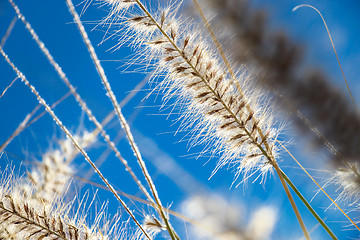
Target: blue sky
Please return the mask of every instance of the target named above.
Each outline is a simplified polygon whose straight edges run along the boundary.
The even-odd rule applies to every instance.
[[[273,235],[273,239],[299,238],[301,234],[287,200],[279,187],[279,180],[271,176],[263,185],[250,182],[237,188],[230,188],[234,175],[231,170],[223,169],[208,181],[217,159],[200,158],[196,160],[193,155],[203,148],[189,149],[187,142],[182,140],[183,134],[173,135],[179,125],[175,122],[176,116],[168,116],[169,110],[160,110],[161,99],[153,95],[145,100],[151,86],[147,85],[123,110],[124,114],[128,119],[132,119],[132,129],[146,160],[161,197],[165,205],[173,205],[174,210],[181,210],[181,201],[186,198],[188,193],[175,184],[151,163],[152,159],[170,158],[181,166],[202,185],[211,190],[222,195],[231,202],[241,202],[249,212],[266,203],[277,207],[279,216],[278,224]],[[290,11],[297,5],[305,3],[314,5],[324,14],[355,99],[360,102],[360,85],[357,79],[360,73],[360,28],[358,28],[360,4],[355,1],[267,1],[257,0],[251,4],[267,10],[271,27],[275,29],[284,29],[294,41],[304,44],[306,51],[305,56],[307,65],[316,66],[322,69],[330,76],[334,85],[345,91],[345,86],[325,29],[319,16],[310,8],[303,8],[295,12]],[[113,109],[107,97],[86,49],[67,9],[64,1],[17,1],[22,12],[85,100],[100,121]],[[4,48],[12,60],[34,85],[48,103],[53,103],[62,97],[68,91],[52,69],[21,22],[17,21],[15,27]],[[118,99],[122,100],[147,74],[134,73],[134,66],[125,70],[123,65],[129,55],[133,54],[129,48],[124,47],[116,51],[108,50],[116,43],[116,39],[111,39],[99,45],[104,35],[100,27],[94,28],[99,20],[107,14],[104,10],[91,5],[82,17],[88,32]],[[2,156],[0,166],[11,162],[19,167],[21,159],[32,161],[40,158],[56,137],[64,136],[47,114],[16,138],[6,149],[7,153]],[[0,143],[4,142],[22,120],[37,104],[37,100],[21,82],[17,81],[0,100],[1,117],[0,122]],[[81,110],[73,98],[69,97],[60,104],[55,110],[58,116],[71,131],[75,132],[82,128],[93,129],[93,125],[82,115]],[[101,168],[110,181],[122,190],[135,195],[138,194],[119,162],[112,155]],[[303,174],[293,169],[294,165],[285,155],[281,165],[293,177],[308,200],[316,193],[316,189],[308,182],[302,182]],[[308,147],[305,140],[294,136],[290,129],[290,135],[295,143],[291,148],[297,156],[304,160],[304,165],[309,168],[313,168],[312,163],[305,160],[314,157],[320,159],[325,158],[313,149],[304,154],[302,150]],[[342,240],[341,236],[358,237],[358,232],[345,231],[347,224],[345,218],[330,209],[328,218],[329,224]],[[0,0],[0,38],[4,35],[15,14],[9,3],[4,0]],[[0,93],[16,76],[4,60],[0,60]],[[322,197],[316,197],[313,202],[322,217],[328,215],[322,211],[331,203]],[[97,159],[106,148],[102,140],[89,152],[92,158]],[[123,140],[118,144],[125,158],[134,160],[127,141]],[[98,197],[101,201],[109,200],[110,212],[118,205],[111,195],[101,192]],[[316,223],[299,202],[299,207],[310,230]],[[121,129],[114,120],[108,131],[113,138]],[[79,176],[89,168],[80,157],[77,162],[80,166]],[[323,239],[324,232],[317,227],[315,235]],[[98,178],[93,177],[94,181],[100,182]],[[81,4],[77,10],[83,9]],[[137,165],[132,161],[132,167]],[[177,226],[182,226],[181,220]]]

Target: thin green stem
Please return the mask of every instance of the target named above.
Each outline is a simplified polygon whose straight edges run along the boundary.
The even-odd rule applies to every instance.
[[[277,164],[278,163],[274,162],[273,165],[280,179],[282,185],[284,189],[291,204],[296,216],[299,223],[306,239],[309,240],[310,240],[310,236],[303,221],[299,211],[293,198],[288,188],[288,187],[284,181],[283,173],[280,168]]]
[[[283,171],[279,168],[282,176],[292,189],[304,204],[308,209],[311,213],[322,226],[330,236],[332,239],[336,240],[337,238],[327,225],[325,223],[315,211],[312,207],[308,202],[298,190],[296,187]]]

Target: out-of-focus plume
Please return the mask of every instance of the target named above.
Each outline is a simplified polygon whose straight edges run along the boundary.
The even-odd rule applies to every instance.
[[[52,204],[58,200],[63,198],[66,190],[68,188],[71,178],[70,174],[74,173],[73,167],[71,165],[72,160],[74,159],[79,152],[78,151],[69,139],[65,139],[58,142],[59,147],[48,151],[43,154],[42,159],[28,174],[21,188],[24,195],[28,197],[33,201],[38,203],[42,203],[47,206],[47,210],[51,209]],[[81,146],[85,148],[92,144],[96,139],[92,134],[85,131],[82,135],[76,135],[74,136]]]
[[[165,75],[165,80],[158,84],[158,90],[165,93],[164,102],[166,103],[171,97],[176,96],[178,103],[184,105],[182,114],[183,122],[180,128],[184,130],[192,129],[193,134],[191,138],[194,145],[206,142],[213,142],[213,144],[207,144],[207,150],[221,157],[215,172],[220,168],[229,164],[237,167],[236,178],[242,173],[249,174],[256,171],[264,175],[276,164],[277,147],[275,143],[280,131],[273,118],[272,110],[265,100],[266,96],[259,93],[248,85],[249,75],[244,71],[239,71],[237,85],[233,82],[228,74],[224,73],[225,68],[218,60],[211,45],[202,39],[195,27],[188,21],[186,26],[183,19],[177,15],[177,9],[170,6],[161,11],[153,12],[147,9],[138,2],[133,2],[144,12],[140,14],[127,16],[124,12],[121,16],[116,15],[119,8],[127,6],[119,1],[106,1],[112,9],[106,21],[110,24],[121,22],[119,26],[131,32],[132,39],[120,39],[118,44],[123,44],[127,41],[139,48],[138,52],[142,55],[147,55],[146,64],[150,64],[157,61],[156,75]],[[145,43],[143,50],[139,47]]]
[[[338,90],[329,82],[329,78],[322,72],[316,69],[305,69],[302,58],[302,47],[293,41],[283,32],[270,31],[266,25],[266,15],[264,11],[257,11],[250,8],[247,0],[212,0],[203,2],[203,6],[210,12],[216,13],[211,22],[212,26],[216,29],[222,26],[226,26],[221,33],[220,40],[227,52],[231,52],[232,59],[237,66],[246,67],[254,74],[254,80],[259,87],[272,92],[274,97],[285,112],[291,113],[302,133],[313,133],[318,146],[326,146],[331,153],[338,167],[352,171],[351,164],[360,162],[360,134],[360,116],[348,97]]]
[[[277,221],[277,210],[269,206],[264,206],[252,212],[249,220],[245,220],[244,215],[246,214],[240,205],[229,204],[223,197],[213,194],[209,196],[201,195],[189,197],[183,204],[184,214],[197,221],[202,227],[196,227],[192,228],[193,238],[200,239],[205,239],[250,240],[260,240],[270,239],[272,232]]]

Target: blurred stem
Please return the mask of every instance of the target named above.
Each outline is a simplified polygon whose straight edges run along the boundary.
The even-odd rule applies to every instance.
[[[296,194],[308,209],[311,213],[322,226],[330,236],[332,239],[336,240],[337,238],[330,229],[315,211],[312,207],[308,202],[298,190],[296,187],[283,171],[279,168],[281,174],[283,179],[285,179],[285,180]]]

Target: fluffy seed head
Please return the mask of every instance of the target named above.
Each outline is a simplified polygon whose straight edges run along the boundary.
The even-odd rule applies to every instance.
[[[131,31],[133,37],[131,44],[138,46],[146,42],[141,56],[147,56],[146,60],[150,63],[156,62],[156,75],[164,75],[164,80],[158,84],[157,89],[165,94],[163,102],[167,103],[172,96],[177,96],[177,103],[183,108],[181,130],[196,129],[190,133],[193,145],[206,142],[206,151],[210,150],[212,154],[222,156],[214,172],[226,164],[235,165],[237,169],[236,174],[237,178],[242,171],[247,173],[260,170],[265,175],[275,157],[277,150],[275,143],[279,132],[274,126],[274,121],[269,107],[265,105],[266,99],[251,88],[250,77],[244,69],[239,69],[238,80],[238,85],[234,84],[226,69],[219,61],[212,45],[206,42],[196,29],[192,28],[190,21],[186,19],[186,25],[177,17],[173,6],[154,14],[144,11],[139,15],[129,17],[124,23],[127,32]],[[112,6],[113,2],[107,2]],[[151,34],[142,34],[146,32]]]
[[[3,177],[0,181],[0,220],[1,224],[0,231],[0,238],[9,239],[33,239],[54,239],[83,240],[90,240],[109,239],[100,233],[94,228],[86,227],[85,222],[81,219],[71,218],[69,213],[71,205],[64,205],[61,201],[57,201],[57,206],[53,205],[50,210],[47,203],[38,201],[32,201],[34,194],[25,196],[21,190],[24,179],[14,179],[13,174],[9,174],[8,178],[4,178],[4,172],[1,173]],[[37,189],[31,189],[34,191]]]
[[[74,172],[71,163],[78,153],[78,151],[72,143],[70,139],[65,139],[58,142],[58,148],[48,150],[48,151],[43,154],[42,159],[28,174],[27,178],[22,186],[23,195],[24,194],[30,197],[32,202],[45,203],[49,208],[57,199],[62,198],[71,179],[70,175]],[[85,131],[85,132],[80,135],[75,135],[74,137],[84,149],[93,143],[94,143],[95,139],[93,135]],[[31,184],[26,184],[26,182],[30,182]]]

